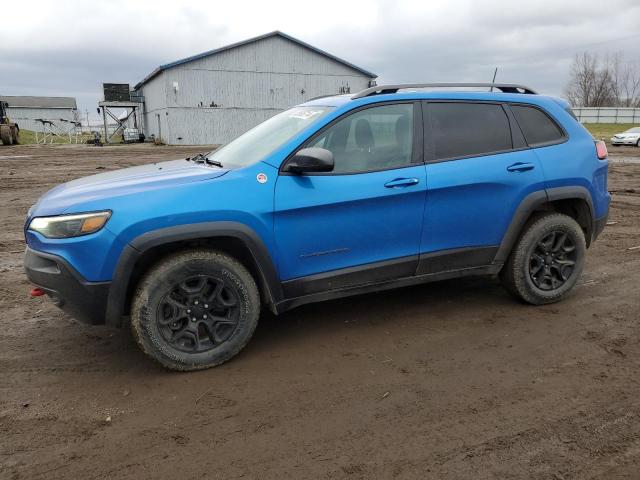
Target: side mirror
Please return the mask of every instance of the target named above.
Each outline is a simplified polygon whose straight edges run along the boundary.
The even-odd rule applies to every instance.
[[[288,172],[297,173],[331,172],[334,167],[334,159],[331,151],[321,148],[306,148],[298,151],[289,161],[286,165],[284,171]]]

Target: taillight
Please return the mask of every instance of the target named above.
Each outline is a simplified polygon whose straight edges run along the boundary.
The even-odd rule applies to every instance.
[[[597,155],[598,159],[602,160],[606,159],[608,155],[607,148],[605,142],[600,140],[595,142],[596,150]]]

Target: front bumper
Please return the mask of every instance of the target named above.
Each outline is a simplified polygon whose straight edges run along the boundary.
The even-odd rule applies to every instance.
[[[26,273],[29,280],[38,287],[42,288],[58,307],[81,322],[92,325],[105,324],[105,315],[109,290],[111,282],[88,282],[64,259],[56,255],[40,252],[27,247],[25,254],[24,264]]]
[[[633,146],[637,145],[638,141],[638,138],[630,139],[611,138],[609,142],[613,145],[626,145]]]

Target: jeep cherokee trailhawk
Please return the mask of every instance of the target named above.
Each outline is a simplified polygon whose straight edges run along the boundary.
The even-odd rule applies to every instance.
[[[29,211],[25,227],[27,247],[25,265],[35,295],[45,293],[77,319],[93,324],[129,325],[143,352],[170,369],[191,370],[217,365],[235,356],[251,339],[263,307],[277,314],[299,305],[388,288],[472,275],[498,275],[508,291],[527,303],[544,304],[559,300],[574,287],[583,269],[586,250],[605,226],[610,199],[607,189],[607,150],[578,123],[565,100],[540,95],[523,86],[499,84],[419,84],[376,86],[356,94],[318,98],[278,114],[216,151],[187,158],[104,173],[62,184],[45,194]]]

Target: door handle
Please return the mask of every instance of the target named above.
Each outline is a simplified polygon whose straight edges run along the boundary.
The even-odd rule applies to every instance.
[[[535,168],[535,165],[531,163],[527,163],[517,162],[507,167],[508,172],[522,172],[532,170]]]
[[[384,184],[385,188],[402,188],[418,184],[420,180],[417,178],[397,178]]]

